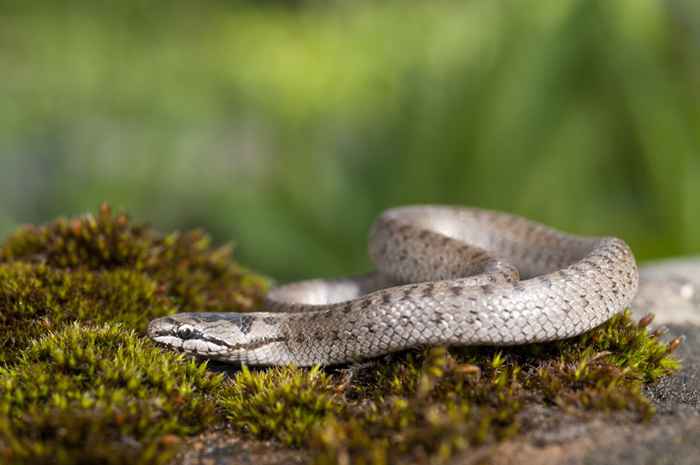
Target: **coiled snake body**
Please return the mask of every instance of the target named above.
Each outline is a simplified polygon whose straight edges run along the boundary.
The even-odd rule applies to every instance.
[[[486,210],[443,206],[409,206],[384,211],[370,231],[369,254],[379,271],[367,275],[342,279],[301,281],[271,290],[263,313],[182,313],[153,320],[147,332],[157,342],[211,359],[257,365],[301,365],[344,363],[414,347],[432,345],[509,345],[556,340],[574,336],[596,327],[631,304],[638,287],[638,271],[633,254],[625,242],[613,237],[587,237],[570,235],[514,215]]]

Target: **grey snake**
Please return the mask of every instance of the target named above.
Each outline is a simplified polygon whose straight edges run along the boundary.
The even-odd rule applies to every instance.
[[[401,207],[385,211],[375,222],[369,234],[369,254],[378,271],[357,277],[309,280],[281,286],[271,290],[261,311],[248,313],[182,313],[153,320],[148,327],[149,336],[159,343],[207,358],[253,365],[328,365],[350,362],[420,346],[511,345],[557,340],[575,336],[596,327],[630,305],[638,289],[638,270],[632,251],[623,240],[613,237],[589,237],[567,234],[518,216],[482,209],[435,205]]]

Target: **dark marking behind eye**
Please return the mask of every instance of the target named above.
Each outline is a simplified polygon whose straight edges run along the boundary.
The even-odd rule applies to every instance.
[[[253,322],[256,318],[251,316],[242,315],[238,323],[241,333],[245,334],[249,333],[252,327]]]

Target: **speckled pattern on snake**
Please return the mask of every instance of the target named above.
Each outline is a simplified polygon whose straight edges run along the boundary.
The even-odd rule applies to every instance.
[[[435,205],[401,207],[385,211],[371,227],[368,252],[378,271],[362,276],[329,280],[308,280],[271,289],[261,313],[182,313],[153,320],[147,329],[151,338],[164,345],[211,359],[254,365],[328,365],[356,361],[410,348],[434,345],[510,345],[557,340],[578,335],[599,325],[628,306],[638,290],[638,268],[629,246],[619,238],[573,236],[512,214],[477,209]]]

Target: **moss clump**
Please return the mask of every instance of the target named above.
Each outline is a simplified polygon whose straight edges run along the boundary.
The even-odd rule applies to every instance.
[[[303,370],[293,367],[282,367],[253,372],[244,366],[219,394],[219,404],[232,424],[241,430],[262,438],[274,438],[290,446],[301,446],[313,429],[330,414],[339,412],[342,405],[338,396],[338,389],[331,376],[317,368]]]
[[[99,271],[121,269],[126,269],[145,274],[157,283],[160,291],[169,296],[177,306],[203,310],[248,310],[259,303],[266,287],[265,281],[240,267],[231,260],[230,247],[212,248],[208,237],[200,231],[163,235],[145,225],[131,223],[125,214],[113,214],[108,204],[102,204],[98,216],[88,215],[73,219],[60,219],[46,226],[27,226],[10,236],[0,248],[0,262],[24,262],[44,264],[52,269]]]
[[[175,452],[179,436],[198,431],[217,417],[212,398],[222,379],[206,374],[206,367],[154,347],[142,336],[149,319],[183,310],[252,310],[261,302],[267,282],[232,262],[229,248],[212,249],[206,236],[199,231],[163,235],[144,225],[132,224],[124,214],[115,214],[104,204],[98,215],[59,220],[42,227],[29,226],[17,231],[0,246],[0,463],[102,464],[165,463]]]
[[[166,294],[159,290],[157,283],[144,274],[125,269],[102,271],[77,270],[71,271],[51,268],[44,264],[33,264],[21,262],[0,264],[0,348],[0,362],[13,364],[17,362],[20,350],[28,346],[33,339],[44,334],[50,329],[60,328],[73,321],[80,321],[97,323],[110,321],[121,322],[132,328],[143,330],[151,318],[175,312],[177,307]]]
[[[233,424],[258,437],[276,437],[289,444],[309,444],[316,452],[316,464],[383,464],[407,462],[414,463],[445,463],[459,450],[508,438],[523,430],[523,416],[529,406],[543,404],[580,414],[604,411],[627,411],[643,421],[653,415],[653,407],[642,393],[642,386],[676,370],[679,362],[669,355],[672,348],[647,331],[646,325],[633,322],[627,312],[585,335],[566,341],[504,349],[482,348],[447,349],[437,348],[390,356],[379,366],[356,370],[351,380],[338,371],[319,379],[319,369],[308,371],[296,368],[257,372],[243,371],[220,396]],[[285,412],[294,412],[292,418],[285,418]],[[298,400],[293,392],[304,393]]]
[[[627,312],[613,318],[602,326],[571,341],[562,341],[546,346],[549,351],[540,356],[537,375],[531,378],[527,387],[541,393],[545,401],[567,408],[610,411],[626,409],[634,411],[643,419],[649,419],[654,413],[653,406],[642,393],[643,384],[655,381],[676,371],[680,366],[679,361],[670,355],[681,340],[676,339],[667,344],[658,341],[658,333],[650,334],[646,327],[651,323],[652,315],[647,316],[638,323],[634,323]],[[536,355],[525,352],[521,356]]]
[[[501,365],[500,357],[492,358],[481,371],[473,365],[459,362],[447,349],[437,347],[418,354],[413,354],[384,368],[375,369],[357,388],[360,392],[351,396],[364,401],[351,400],[345,416],[333,418],[322,427],[312,441],[320,452],[315,463],[338,463],[379,464],[394,463],[401,459],[416,462],[442,463],[451,457],[456,451],[495,440],[502,440],[512,436],[520,429],[516,416],[523,404],[523,394],[518,367]]]
[[[0,368],[0,462],[43,464],[102,463],[165,463],[173,454],[177,440],[167,434],[185,434],[200,430],[213,418],[215,410],[211,395],[223,378],[206,373],[206,364],[196,364],[180,355],[161,351],[131,331],[112,325],[89,327],[74,324],[33,342],[22,354],[13,368]]]
[[[46,226],[27,226],[11,236],[0,248],[0,329],[0,362],[11,362],[16,359],[17,351],[50,328],[56,329],[72,321],[100,322],[118,321],[142,332],[150,319],[184,309],[195,310],[250,310],[260,303],[267,284],[262,278],[247,272],[231,261],[229,248],[212,249],[206,236],[200,232],[176,233],[164,236],[143,225],[131,223],[124,214],[113,215],[109,207],[104,204],[97,216],[88,215],[72,220],[60,219]]]

